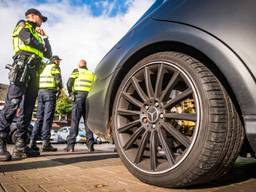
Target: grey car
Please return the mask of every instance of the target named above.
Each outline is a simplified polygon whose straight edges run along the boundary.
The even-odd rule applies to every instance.
[[[256,45],[256,10],[256,1],[228,0],[223,1],[217,0],[157,0],[145,14],[113,48],[103,59],[96,68],[97,81],[88,97],[89,110],[88,119],[88,126],[95,132],[109,138],[113,138],[118,152],[122,161],[131,173],[144,182],[155,185],[173,187],[181,187],[205,183],[217,179],[228,171],[235,161],[239,154],[255,156],[256,148],[256,63],[255,57]]]

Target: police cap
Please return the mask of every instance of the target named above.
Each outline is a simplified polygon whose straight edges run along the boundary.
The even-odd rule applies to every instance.
[[[37,15],[42,18],[42,21],[45,22],[47,21],[47,17],[43,16],[40,11],[36,10],[38,9],[30,8],[32,9],[28,9],[25,14],[25,16],[30,15],[28,14],[33,14]]]
[[[63,60],[58,57],[60,56],[55,55],[51,57],[51,61],[58,60]]]

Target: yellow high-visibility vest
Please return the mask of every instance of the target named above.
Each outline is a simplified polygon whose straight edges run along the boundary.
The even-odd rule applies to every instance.
[[[55,64],[50,64],[46,65],[44,69],[40,75],[39,88],[42,89],[57,89],[57,83],[54,77],[56,74],[60,74],[60,70],[57,68]]]
[[[96,77],[94,73],[86,69],[80,68],[78,68],[78,77],[75,79],[73,89],[76,93],[77,91],[86,92],[90,92],[92,88],[92,86],[94,82],[96,79]]]
[[[31,24],[27,21],[25,21],[25,26],[23,25],[17,25],[17,26],[14,30],[12,35],[13,39],[13,46],[14,52],[15,54],[21,51],[25,51],[31,53],[32,53],[42,58],[44,57],[43,52],[42,53],[39,49],[38,51],[37,49],[25,44],[24,43],[18,36],[21,30],[24,28],[28,29],[35,39],[36,39],[41,43],[39,44],[43,44],[43,40],[42,39],[38,34],[33,28]]]

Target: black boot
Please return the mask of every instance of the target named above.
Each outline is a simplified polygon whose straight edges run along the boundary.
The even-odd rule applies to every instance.
[[[12,155],[14,160],[19,160],[29,157],[36,157],[40,155],[40,152],[39,151],[35,151],[32,149],[26,146],[26,143],[24,139],[22,139],[18,138],[16,141],[15,146],[13,151],[13,155]]]
[[[54,148],[51,144],[49,140],[44,140],[43,142],[43,146],[42,151],[45,152],[53,152],[57,151],[57,148]]]
[[[74,149],[75,145],[73,144],[67,144],[67,145],[64,149],[64,151],[70,152],[74,152],[75,150]]]
[[[87,143],[86,145],[88,149],[89,152],[94,152],[95,151],[94,147],[94,143]]]
[[[32,150],[36,151],[40,151],[40,149],[37,145],[36,140],[34,140],[32,139],[29,144],[29,146]]]
[[[11,158],[11,154],[7,151],[6,143],[6,139],[0,138],[0,161],[10,161],[12,157]]]

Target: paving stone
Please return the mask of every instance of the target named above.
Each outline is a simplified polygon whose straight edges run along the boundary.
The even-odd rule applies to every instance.
[[[121,161],[114,152],[99,151],[104,149],[104,145],[96,146],[98,149],[96,153],[91,153],[85,152],[83,144],[76,147],[77,152],[73,153],[68,153],[61,151],[54,153],[42,153],[42,156],[37,158],[31,158],[20,161],[14,161],[2,163],[0,165],[0,192],[17,192],[21,191],[30,192],[81,192],[142,192],[256,192],[256,182],[255,175],[246,175],[245,179],[241,179],[240,172],[234,172],[233,175],[236,179],[232,181],[215,183],[203,187],[184,189],[174,189],[160,188],[143,183],[133,176],[123,165]],[[58,148],[64,148],[64,146],[58,146]],[[255,165],[251,167],[255,168]]]
[[[5,184],[7,183],[1,183],[2,189],[4,189],[5,192],[24,192],[25,191],[19,184],[9,183]]]
[[[31,184],[20,184],[20,186],[24,191],[29,192],[44,192],[46,191],[42,189],[39,185],[35,185],[34,183],[29,183]]]

